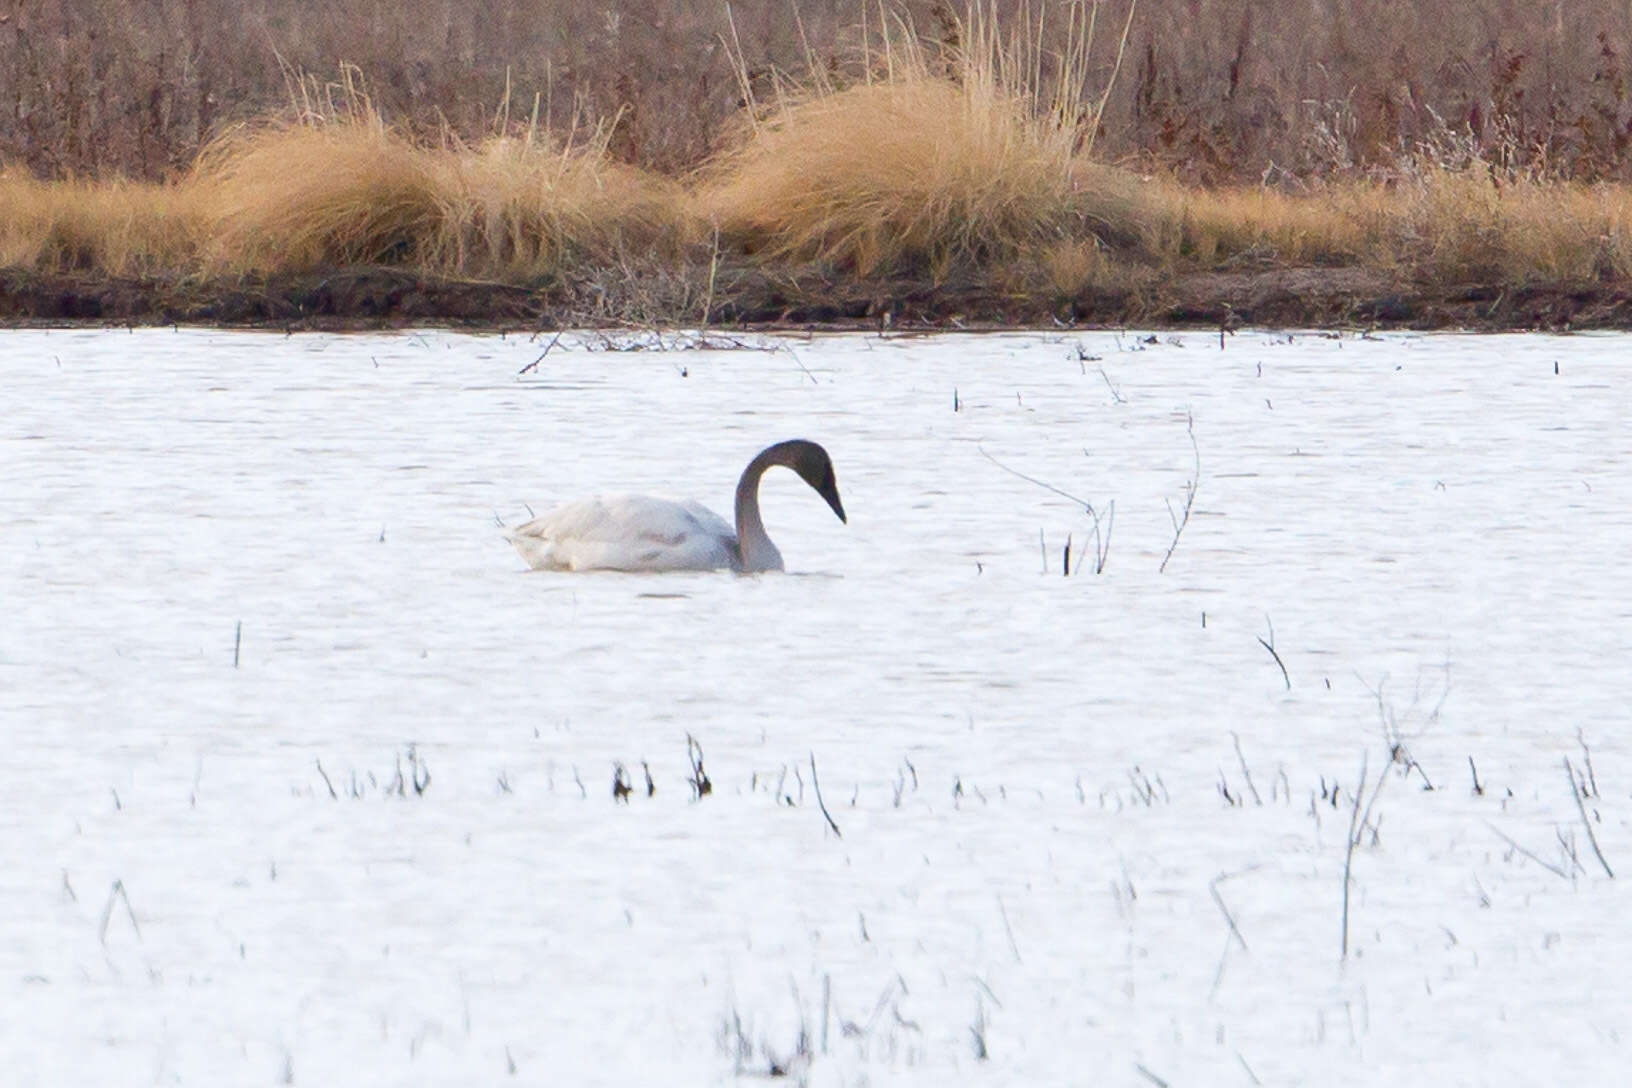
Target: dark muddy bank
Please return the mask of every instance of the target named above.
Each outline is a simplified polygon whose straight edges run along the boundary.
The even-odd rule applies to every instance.
[[[295,329],[370,329],[422,325],[517,329],[697,326],[706,307],[710,326],[750,328],[990,328],[1083,326],[1196,327],[1272,326],[1329,329],[1583,330],[1632,328],[1632,285],[1615,283],[1425,285],[1355,268],[1280,267],[1190,273],[1137,287],[1102,287],[1067,299],[973,282],[928,283],[910,280],[838,281],[817,271],[740,269],[719,274],[712,294],[701,289],[707,270],[678,275],[524,285],[433,278],[395,267],[346,268],[266,281],[174,280],[0,272],[0,322],[14,324],[200,325]]]

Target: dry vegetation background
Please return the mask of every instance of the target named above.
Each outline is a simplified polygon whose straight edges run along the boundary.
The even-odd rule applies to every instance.
[[[557,132],[578,120],[619,118],[609,151],[622,161],[669,172],[697,165],[726,138],[742,98],[724,42],[732,33],[724,1],[433,0],[315,3],[298,0],[0,0],[0,159],[48,177],[107,173],[152,180],[187,164],[222,126],[288,109],[288,69],[332,75],[343,61],[365,73],[375,105],[393,122],[427,134],[449,128],[468,140],[491,133],[500,104],[510,102],[512,120],[525,119],[535,99]],[[1122,72],[1107,104],[1099,146],[1104,154],[1208,183],[1330,175],[1388,166],[1423,143],[1459,142],[1557,177],[1626,179],[1632,130],[1632,8],[1605,0],[1141,0],[1135,13]],[[753,69],[800,70],[808,53],[837,69],[854,62],[864,18],[879,17],[860,0],[736,0],[730,5],[742,56]],[[1129,0],[1103,0],[1088,76],[1097,85],[1109,78]],[[930,36],[940,28],[933,2],[911,0],[900,7]],[[1019,16],[1017,0],[996,5],[1010,20]]]
[[[217,283],[359,265],[554,290],[578,320],[729,320],[881,277],[909,278],[932,291],[976,283],[1000,311],[1017,298],[1080,315],[1105,293],[1155,291],[1184,272],[1280,267],[1351,267],[1400,283],[1500,285],[1609,286],[1632,280],[1632,5],[1595,0],[1561,2],[1325,0],[1267,3],[1215,0],[987,0],[974,4],[740,0],[727,4],[416,0],[319,6],[302,0],[0,0],[0,270]]]

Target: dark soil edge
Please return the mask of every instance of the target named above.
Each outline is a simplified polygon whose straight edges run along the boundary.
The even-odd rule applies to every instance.
[[[1106,327],[1180,328],[1261,326],[1324,329],[1398,329],[1545,330],[1632,329],[1632,283],[1423,285],[1356,268],[1267,267],[1245,271],[1196,272],[1137,286],[1099,288],[1072,298],[1050,298],[975,282],[931,284],[908,280],[837,280],[809,269],[764,271],[742,266],[720,277],[708,324],[736,328],[920,329]],[[250,328],[355,330],[434,325],[487,329],[697,325],[701,305],[668,300],[698,297],[695,291],[651,290],[647,281],[519,285],[426,277],[398,267],[345,268],[270,280],[166,280],[0,271],[0,323],[14,325],[99,324],[125,326],[197,325]]]

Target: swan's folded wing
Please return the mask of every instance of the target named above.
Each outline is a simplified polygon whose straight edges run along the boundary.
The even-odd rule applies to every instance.
[[[522,556],[534,569],[580,571],[587,570],[651,571],[723,569],[737,565],[734,531],[722,518],[696,502],[679,503],[642,496],[601,496],[570,503],[517,527],[507,535]]]

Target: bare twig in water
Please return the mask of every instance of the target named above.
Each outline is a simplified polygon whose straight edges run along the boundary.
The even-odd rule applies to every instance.
[[[1360,781],[1354,792],[1354,800],[1346,845],[1344,868],[1342,922],[1342,959],[1346,960],[1348,948],[1350,891],[1353,853],[1368,826],[1373,828],[1373,845],[1377,840],[1376,825],[1372,824],[1372,810],[1388,777],[1386,770],[1379,773],[1371,794],[1362,807],[1367,777],[1367,757],[1363,751]]]
[[[692,772],[688,782],[694,792],[693,801],[699,800],[712,792],[712,784],[704,769],[703,760],[703,751],[700,744],[691,734],[687,733],[687,753]]]
[[[517,376],[524,375],[535,370],[561,338],[564,332],[558,331],[545,348],[534,360],[519,370]]]
[[[1125,403],[1125,399],[1121,394],[1119,390],[1106,373],[1103,367],[1098,367],[1098,372],[1103,379],[1113,397],[1113,401],[1118,404]]]
[[[815,375],[808,369],[791,349],[784,344],[782,348],[795,363],[804,374],[804,375],[810,379],[813,385],[819,385],[818,381]]]
[[[1576,804],[1593,851],[1608,877],[1614,879],[1614,874],[1604,857],[1597,841],[1590,821],[1585,810],[1582,798],[1582,788],[1578,785],[1574,769],[1566,755],[1563,760],[1569,782],[1571,794]]]
[[[1046,482],[1021,472],[999,461],[981,446],[976,446],[982,456],[1004,471],[1021,479],[1040,487],[1086,508],[1091,509],[1091,504]]]
[[[996,898],[1006,935],[1016,962],[1019,963],[1023,962],[1002,899],[1000,895]]]
[[[1362,764],[1358,786],[1355,791],[1347,837],[1343,875],[1342,912],[1341,959],[1346,960],[1349,942],[1349,924],[1351,877],[1353,852],[1358,841],[1358,831],[1361,801],[1367,780],[1367,754],[1363,753]]]
[[[1585,739],[1583,730],[1578,728],[1578,742],[1581,748],[1586,771],[1585,782],[1586,789],[1584,795],[1595,798],[1600,796],[1596,781],[1589,748]]]
[[[106,946],[108,928],[116,899],[123,901],[134,932],[139,940],[141,939],[140,929],[130,901],[121,879],[114,879],[101,918],[99,928],[99,941]]]
[[[315,759],[316,768],[325,783],[331,796],[331,799],[338,799],[338,794],[333,785],[331,780],[322,767],[320,759]]]
[[[1266,613],[1266,621],[1269,636],[1267,640],[1261,636],[1256,637],[1258,641],[1270,654],[1282,672],[1286,689],[1290,690],[1290,680],[1287,670],[1274,645],[1274,635],[1272,622]]]
[[[1570,879],[1570,873],[1561,867],[1545,860],[1520,844],[1487,820],[1486,825],[1489,829],[1506,842],[1516,851],[1564,879]]]
[[[1262,806],[1262,800],[1252,781],[1250,773],[1243,754],[1238,734],[1232,732],[1232,740],[1246,784],[1254,799],[1256,805]]]
[[[1220,872],[1210,883],[1209,888],[1212,897],[1226,921],[1228,929],[1223,950],[1215,974],[1210,994],[1216,994],[1221,982],[1231,942],[1237,943],[1243,952],[1249,949],[1235,918],[1223,899],[1217,887],[1225,880],[1257,870],[1258,866],[1254,865],[1235,873]]]
[[[1196,494],[1199,488],[1200,465],[1199,458],[1199,448],[1194,435],[1192,414],[1186,413],[1187,433],[1193,449],[1194,465],[1192,478],[1185,483],[1186,500],[1181,515],[1174,515],[1170,502],[1168,508],[1174,531],[1174,537],[1159,567],[1159,573],[1164,571],[1176,548],[1191,515]]]
[[[417,796],[422,796],[430,784],[432,776],[424,759],[419,755],[416,745],[410,744],[407,750],[407,756],[410,766],[411,783]]]
[[[1168,1082],[1150,1071],[1141,1064],[1135,1063],[1135,1070],[1159,1088],[1168,1088]]]
[[[1021,472],[999,461],[981,446],[976,446],[981,455],[1002,470],[1025,481],[1041,487],[1082,507],[1093,521],[1095,537],[1096,574],[1102,573],[1108,556],[1111,528],[1114,523],[1114,499],[1109,503],[1103,519],[1104,527],[1103,539],[1101,535],[1102,517],[1093,504],[1046,482]],[[1042,542],[1043,570],[1047,574],[1047,559],[1046,542]],[[1040,543],[1042,541],[1042,532],[1040,528]],[[1084,549],[1083,558],[1088,553]],[[1079,557],[1079,570],[1082,561]]]
[[[835,836],[842,839],[842,834],[838,826],[827,809],[820,790],[813,750],[811,750],[809,759],[812,771],[812,783],[820,810],[828,825],[832,830]]]
[[[1093,522],[1094,542],[1093,552],[1096,559],[1093,573],[1098,574],[1103,572],[1107,560],[1114,520],[1115,501],[1111,500],[1107,505],[1103,519],[1104,532],[1102,538],[1101,533],[1102,517],[1092,506],[1087,506],[1086,510]],[[1081,565],[1089,552],[1085,547],[1079,556],[1076,572],[1080,572]]]

